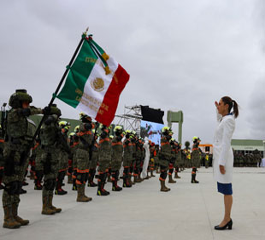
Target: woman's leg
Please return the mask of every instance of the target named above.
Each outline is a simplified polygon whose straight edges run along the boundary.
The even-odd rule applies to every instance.
[[[224,199],[225,213],[223,221],[218,225],[221,227],[225,225],[230,221],[231,217],[231,211],[232,207],[233,199],[232,195],[224,195]]]

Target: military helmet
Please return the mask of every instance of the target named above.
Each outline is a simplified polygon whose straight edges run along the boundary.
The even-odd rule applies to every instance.
[[[69,129],[71,125],[69,122],[65,121],[61,121],[60,120],[59,125],[61,128],[65,128],[65,129],[69,130]]]
[[[54,114],[58,116],[59,118],[61,115],[61,111],[57,106],[56,104],[52,104],[50,108],[50,115],[53,115]]]
[[[168,133],[172,130],[168,127],[166,126],[162,128],[162,133],[164,133],[168,132]]]
[[[198,140],[200,140],[200,138],[196,136],[194,136],[193,139],[193,141]]]
[[[120,135],[121,134],[123,130],[121,126],[117,125],[116,127],[115,125],[114,132],[116,135]]]
[[[79,119],[82,120],[84,120],[85,119],[90,121],[91,123],[92,120],[90,116],[89,116],[83,112],[82,111],[79,115]]]
[[[11,95],[9,101],[9,105],[13,108],[17,108],[22,107],[22,103],[25,102],[31,103],[32,102],[32,98],[27,92],[27,90],[23,89],[17,89],[16,92]]]
[[[79,132],[80,128],[80,126],[78,125],[74,128],[74,132],[77,133]]]

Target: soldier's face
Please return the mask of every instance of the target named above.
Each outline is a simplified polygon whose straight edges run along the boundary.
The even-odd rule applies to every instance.
[[[29,102],[23,102],[22,105],[23,110],[24,109],[29,107]]]

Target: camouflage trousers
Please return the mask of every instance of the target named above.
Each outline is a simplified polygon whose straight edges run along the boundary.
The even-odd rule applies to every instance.
[[[43,197],[47,197],[53,194],[53,190],[55,189],[56,180],[58,173],[58,168],[59,160],[58,162],[60,152],[59,150],[52,146],[53,147],[45,147],[43,152],[41,156],[41,163],[43,167],[44,179],[44,185],[42,193]]]
[[[75,153],[73,158],[73,162],[76,162],[76,184],[80,185],[85,184],[88,179],[89,165],[89,153],[87,150],[81,149],[77,149]]]
[[[110,166],[112,171],[116,171],[120,170],[121,166],[121,161],[113,160],[111,162],[111,166]]]
[[[4,171],[3,182],[6,188],[3,193],[2,199],[3,207],[10,206],[14,203],[18,205],[20,201],[19,195],[18,193],[22,186],[22,183],[24,179],[29,160],[26,156],[26,152],[28,148],[28,145],[24,144],[18,145],[7,144],[5,148],[3,153],[5,169]]]

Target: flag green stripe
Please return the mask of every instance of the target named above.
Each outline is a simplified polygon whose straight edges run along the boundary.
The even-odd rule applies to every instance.
[[[80,100],[83,94],[85,84],[98,58],[96,54],[94,52],[89,45],[90,44],[86,41],[85,40],[78,55],[75,61],[69,70],[68,76],[67,76],[65,84],[61,91],[57,97],[58,98],[71,106],[75,108],[79,104],[79,100]]]

